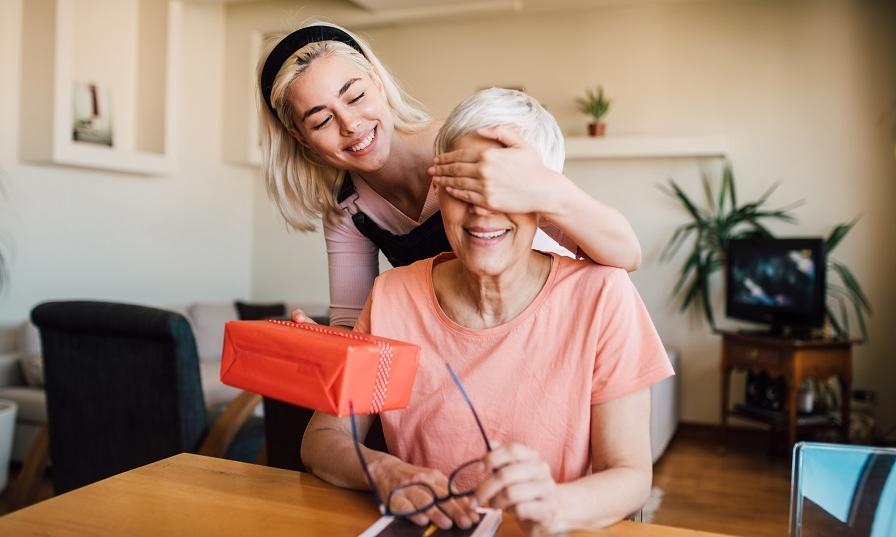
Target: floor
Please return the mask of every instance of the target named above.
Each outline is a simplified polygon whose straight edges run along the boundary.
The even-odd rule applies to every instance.
[[[666,452],[654,469],[654,485],[665,491],[662,502],[655,515],[654,523],[742,536],[761,537],[780,537],[787,534],[790,460],[785,450],[774,456],[768,454],[768,435],[757,431],[732,430],[726,451],[721,451],[717,429],[703,426],[682,425]],[[49,479],[45,479],[39,491],[39,498],[44,499],[52,496],[52,487]],[[0,497],[0,514],[6,513],[9,487]],[[10,482],[15,476],[15,468],[10,476]]]
[[[778,448],[773,456],[769,454],[769,435],[763,431],[737,429],[730,432],[726,450],[722,450],[717,428],[682,424],[667,450],[654,469],[654,485],[664,490],[664,496],[653,523],[741,536],[762,537],[779,537],[787,535],[788,525],[790,462],[789,450]]]

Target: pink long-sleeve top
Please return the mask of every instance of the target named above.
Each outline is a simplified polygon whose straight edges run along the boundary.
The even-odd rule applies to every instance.
[[[352,178],[356,193],[339,205],[344,210],[339,220],[333,224],[324,219],[324,234],[328,255],[330,302],[330,321],[331,325],[354,326],[357,319],[379,273],[379,248],[357,229],[350,217],[356,212],[362,211],[382,228],[396,235],[405,235],[439,211],[437,188],[431,187],[427,195],[419,220],[410,218],[381,196],[361,179]],[[543,251],[551,251],[574,258],[578,247],[556,226],[544,220],[533,241],[533,248]]]

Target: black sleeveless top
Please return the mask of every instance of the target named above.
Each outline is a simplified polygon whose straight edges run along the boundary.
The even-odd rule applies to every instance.
[[[352,214],[352,220],[359,232],[373,242],[383,253],[393,267],[405,266],[422,259],[432,257],[441,253],[451,251],[445,232],[440,211],[436,212],[424,222],[404,235],[396,235],[382,228],[362,211],[358,210]],[[351,177],[345,177],[337,199],[340,204],[356,193]]]

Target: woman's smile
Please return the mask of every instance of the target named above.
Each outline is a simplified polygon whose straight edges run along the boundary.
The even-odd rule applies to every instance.
[[[496,245],[501,242],[509,236],[511,228],[501,228],[474,226],[464,228],[468,243],[474,246],[489,247]]]
[[[377,133],[378,129],[375,125],[369,132],[365,134],[362,138],[354,140],[351,143],[344,147],[344,150],[356,158],[370,153],[375,149],[378,138]]]

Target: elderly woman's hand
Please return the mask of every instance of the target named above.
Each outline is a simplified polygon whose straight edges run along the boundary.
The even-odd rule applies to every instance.
[[[490,210],[506,213],[536,213],[549,214],[558,212],[566,189],[560,188],[572,183],[563,175],[547,167],[535,150],[514,131],[506,126],[476,130],[478,135],[497,142],[504,146],[484,149],[462,149],[445,153],[435,158],[433,166],[428,169],[434,183],[446,189],[448,193],[456,198]]]
[[[396,459],[391,459],[370,467],[372,476],[378,487],[383,502],[389,502],[389,493],[397,487],[409,483],[418,482],[427,483],[440,498],[448,495],[448,478],[440,471],[405,463]],[[443,529],[449,529],[455,524],[464,530],[479,521],[479,516],[467,498],[456,498],[440,503],[438,507],[434,506],[424,512],[407,518],[413,522],[422,526],[431,522]],[[396,492],[392,497],[389,507],[396,512],[410,512],[433,501],[431,494],[422,487],[407,487]]]
[[[512,443],[508,445],[496,447],[484,459],[492,475],[476,488],[475,499],[479,505],[489,502],[490,507],[511,510],[518,519],[536,523],[550,529],[559,529],[560,522],[559,517],[561,504],[558,493],[559,487],[552,477],[549,465],[543,461],[534,449],[518,443]]]

